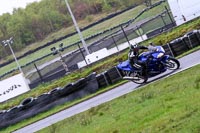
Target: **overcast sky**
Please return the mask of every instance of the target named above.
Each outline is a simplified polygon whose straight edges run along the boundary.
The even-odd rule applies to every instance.
[[[13,8],[17,8],[20,7],[25,8],[28,3],[31,3],[35,1],[41,1],[39,0],[0,0],[0,15],[2,15],[4,13],[9,13],[7,12],[12,13],[13,9]]]

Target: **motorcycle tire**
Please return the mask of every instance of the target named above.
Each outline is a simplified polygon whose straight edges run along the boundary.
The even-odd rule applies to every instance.
[[[169,57],[166,62],[166,65],[167,69],[171,70],[175,70],[180,68],[180,62],[176,59],[172,57]]]

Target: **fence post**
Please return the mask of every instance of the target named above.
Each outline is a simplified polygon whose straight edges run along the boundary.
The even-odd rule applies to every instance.
[[[190,38],[188,35],[185,37],[187,37],[189,41],[189,46],[190,44],[192,50],[193,46]]]
[[[44,81],[39,69],[38,68],[35,63],[33,63],[35,68],[36,68],[36,69],[41,81],[43,82]]]
[[[167,45],[168,46],[171,53],[173,57],[175,57],[171,48],[168,42]]]
[[[107,86],[109,85],[108,79],[107,78],[105,74],[108,72],[106,71],[102,73],[106,82]]]
[[[81,54],[86,64],[87,66],[88,64],[83,53],[79,44],[78,42],[78,47]]]
[[[164,24],[165,29],[167,27],[166,24],[166,23],[163,17],[163,14],[160,15],[160,16]],[[162,31],[166,30],[162,28]]]
[[[115,68],[116,69],[118,74],[119,74],[122,79],[123,77],[118,68],[117,67],[116,65]]]
[[[121,26],[123,25],[120,26],[126,39],[130,47],[130,45],[131,45],[125,32],[123,27]]]
[[[140,31],[139,27],[137,26],[136,26],[138,33],[142,40],[144,41],[144,39],[141,32]],[[140,25],[140,27],[141,27],[141,26]]]
[[[169,10],[166,5],[165,8],[170,19],[172,24],[175,25],[175,23],[172,18],[172,17],[169,12]]]
[[[112,39],[119,53],[119,49],[115,40],[113,36],[112,35]]]

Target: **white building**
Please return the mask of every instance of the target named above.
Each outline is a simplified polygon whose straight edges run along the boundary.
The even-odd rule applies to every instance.
[[[172,12],[172,13],[177,25],[181,25],[182,24],[199,16],[200,16],[200,0],[168,0],[169,5]]]

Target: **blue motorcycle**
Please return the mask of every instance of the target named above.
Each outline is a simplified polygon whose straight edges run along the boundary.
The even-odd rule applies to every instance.
[[[129,62],[129,60],[122,62],[116,66],[120,70],[121,70],[124,76],[123,79],[129,80],[134,82],[138,84],[142,84],[146,82],[147,82],[148,78],[154,76],[155,76],[164,72],[168,70],[166,69],[173,70],[179,69],[180,65],[180,62],[176,59],[170,56],[165,54],[165,51],[162,46],[155,46],[157,50],[156,51],[152,51],[144,52],[139,55],[139,60],[146,63],[147,68],[146,73],[147,71],[147,75],[146,76],[142,75],[142,71],[141,68],[132,67]]]

